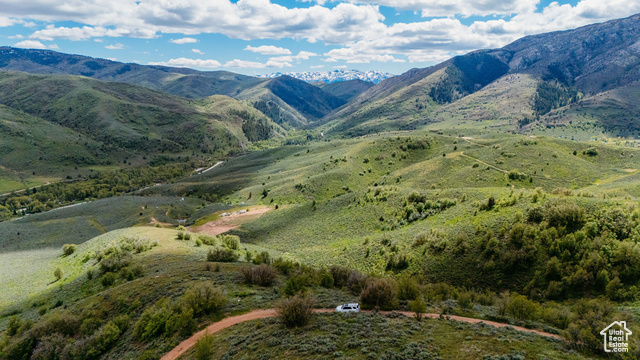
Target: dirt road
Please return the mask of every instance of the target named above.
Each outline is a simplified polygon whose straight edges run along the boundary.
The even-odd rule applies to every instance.
[[[163,356],[160,360],[175,360],[189,349],[194,346],[198,339],[208,334],[216,333],[233,325],[248,321],[278,316],[275,309],[267,309],[265,310],[257,310],[241,315],[228,317],[218,322],[212,324],[182,342],[168,353]],[[472,318],[458,316],[448,315],[449,319],[474,324],[481,322],[496,327],[505,327],[510,326],[519,331],[533,333],[543,336],[559,339],[563,339],[558,335],[511,325],[502,323]],[[323,313],[334,312],[334,309],[315,309],[313,313]],[[424,317],[433,318],[439,318],[440,314],[424,314]],[[414,313],[410,312],[396,312],[412,318]],[[389,314],[389,311],[381,311],[380,314]],[[366,313],[371,311],[362,311]]]
[[[221,234],[237,227],[246,222],[251,221],[256,219],[265,213],[274,209],[274,207],[264,206],[259,206],[255,207],[251,207],[246,213],[239,213],[239,210],[235,215],[226,216],[199,226],[190,227],[189,230],[193,232],[202,233],[215,236]]]

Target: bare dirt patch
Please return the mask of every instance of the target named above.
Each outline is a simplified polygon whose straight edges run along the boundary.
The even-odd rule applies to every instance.
[[[190,227],[189,230],[193,232],[201,233],[215,236],[236,228],[244,223],[252,221],[260,217],[265,213],[274,209],[274,207],[266,206],[257,206],[245,209],[249,211],[240,214],[240,210],[236,210],[236,213],[229,216],[221,217],[219,219],[212,221],[200,226]]]

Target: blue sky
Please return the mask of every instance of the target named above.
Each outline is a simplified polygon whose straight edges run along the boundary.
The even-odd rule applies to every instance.
[[[378,70],[399,74],[411,68],[429,66],[459,54],[482,48],[499,47],[525,35],[567,29],[627,16],[640,12],[640,0],[577,0],[553,2],[548,0],[352,0],[339,1],[319,0],[158,0],[154,1],[132,0],[0,0],[0,45],[46,49],[129,62],[191,67],[203,70],[226,70],[252,75],[276,72],[325,71],[339,68]]]

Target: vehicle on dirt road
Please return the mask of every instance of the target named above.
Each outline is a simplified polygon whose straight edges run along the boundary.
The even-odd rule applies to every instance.
[[[358,312],[360,311],[360,307],[358,303],[347,303],[349,304],[344,304],[337,307],[336,308],[336,312]]]

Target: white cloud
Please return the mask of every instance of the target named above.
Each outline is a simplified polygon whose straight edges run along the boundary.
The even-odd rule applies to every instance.
[[[323,68],[326,66],[324,65],[313,65],[315,66],[310,66],[311,69],[318,69]]]
[[[347,67],[347,65],[338,65],[340,66],[335,66],[332,68],[337,69],[346,69]]]
[[[288,62],[274,61],[270,60],[265,63],[249,61],[244,60],[234,59],[234,60],[226,62],[223,67],[232,68],[277,68],[292,67],[292,65]]]
[[[155,32],[151,30],[131,30],[123,28],[113,29],[107,28],[100,26],[96,27],[88,26],[68,28],[69,27],[56,27],[53,25],[48,25],[45,29],[39,30],[30,35],[30,38],[34,39],[43,40],[66,39],[76,41],[86,40],[97,37],[130,37],[151,38],[155,36]]]
[[[535,8],[540,5],[540,0],[342,0],[347,2],[332,2],[331,7],[322,6],[326,1],[316,1],[313,6],[290,8],[265,0],[218,0],[212,1],[190,0],[163,0],[138,2],[133,0],[77,0],[65,1],[43,0],[0,0],[0,26],[22,23],[26,20],[51,23],[58,21],[74,21],[83,25],[75,27],[49,25],[29,35],[32,40],[47,41],[58,39],[81,40],[108,37],[154,38],[164,34],[183,34],[183,38],[170,41],[177,43],[194,43],[193,36],[204,33],[215,33],[242,40],[287,38],[340,46],[325,53],[327,62],[345,61],[350,62],[391,61],[434,62],[475,49],[502,46],[522,36],[555,30],[569,29],[583,25],[631,15],[640,12],[640,0],[580,0],[574,5],[552,2],[540,12]],[[306,59],[299,55],[293,56],[290,50],[270,45],[245,48],[245,50],[275,57],[256,67],[281,66]],[[378,6],[390,6],[400,10],[412,10],[430,19],[408,23],[386,24]],[[473,15],[486,16],[496,15],[468,24],[462,24],[455,15],[459,18]]]
[[[200,51],[202,50],[196,49],[195,48],[191,50],[195,53],[201,54],[199,55],[204,55],[204,52]]]
[[[291,51],[288,49],[283,48],[270,45],[266,45],[255,47],[248,45],[244,50],[262,54],[271,55],[290,55]]]
[[[148,65],[155,65],[177,67],[200,68],[217,68],[221,66],[221,63],[215,60],[190,59],[186,58],[178,58],[172,59],[166,62],[149,62]]]
[[[365,38],[385,26],[380,21],[384,19],[377,6],[340,3],[330,8],[319,6],[292,8],[273,3],[269,0],[218,0],[214,1],[184,0],[179,1],[163,0],[144,2],[134,2],[130,0],[92,0],[65,2],[49,0],[31,0],[27,2],[12,0],[0,0],[0,5],[4,18],[30,19],[49,22],[62,21],[74,21],[87,26],[79,27],[50,27],[33,33],[32,38],[39,40],[60,39],[85,40],[96,36],[150,38],[162,33],[193,35],[205,33],[217,33],[244,40],[293,38],[337,44]]]
[[[301,51],[297,54],[299,55],[291,56],[285,56],[273,57],[269,58],[270,61],[275,62],[293,62],[295,61],[299,62],[302,60],[307,60],[311,57],[316,56],[318,56],[318,54],[311,52],[305,51]]]
[[[58,48],[57,44],[45,45],[39,41],[33,40],[24,40],[15,44],[14,46],[19,48],[34,49],[58,49]]]
[[[112,45],[114,44],[105,46],[106,49],[115,50],[120,50],[124,48],[124,45],[120,43],[116,43],[118,44]]]
[[[423,17],[435,17],[461,15],[466,16],[478,15],[482,16],[493,15],[501,15],[535,11],[537,5],[540,0],[348,0],[349,2],[359,4],[372,4],[391,7],[400,10],[410,10],[421,11]]]
[[[188,37],[184,37],[186,38],[176,39],[171,39],[170,42],[173,43],[178,44],[197,43],[198,41],[197,39]]]
[[[0,16],[0,27],[6,27],[14,25],[17,21],[15,19],[7,18],[9,17]]]

